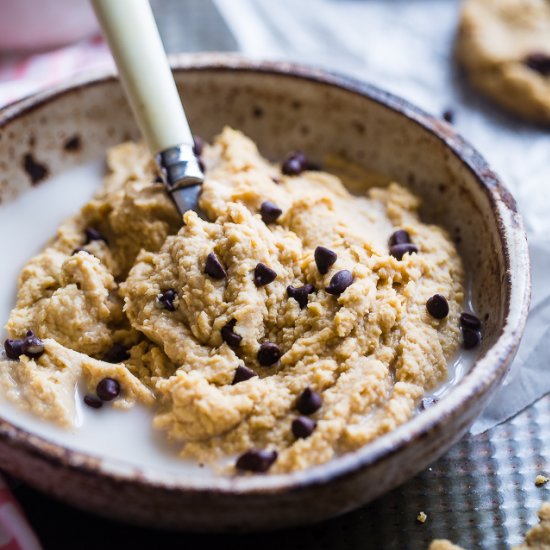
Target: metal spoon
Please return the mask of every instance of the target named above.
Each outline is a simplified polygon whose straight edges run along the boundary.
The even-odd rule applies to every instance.
[[[148,0],[92,0],[96,14],[109,44],[134,115],[147,144],[154,157],[165,185],[181,214],[191,209],[199,212],[198,201],[204,176],[193,150],[194,142]]]

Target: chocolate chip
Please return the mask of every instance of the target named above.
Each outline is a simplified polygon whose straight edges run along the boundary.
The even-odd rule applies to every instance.
[[[212,252],[207,255],[205,266],[205,273],[215,279],[220,280],[226,278],[227,274],[223,266],[219,260],[215,253]]]
[[[282,182],[281,178],[277,177],[278,176],[274,176],[270,178],[273,182],[274,183],[278,185],[282,183]]]
[[[12,360],[18,360],[23,353],[23,340],[19,339],[7,339],[4,343],[5,352],[7,357]]]
[[[243,365],[239,365],[236,370],[233,378],[232,385],[234,385],[240,382],[245,381],[253,377],[258,376],[253,370],[248,368]]]
[[[327,293],[334,295],[340,295],[354,282],[353,276],[351,272],[347,270],[341,270],[334,274],[330,281],[329,286],[325,289]]]
[[[173,289],[167,289],[158,295],[156,301],[158,306],[172,312],[176,310],[174,302],[177,297],[177,292]]]
[[[476,316],[470,313],[464,312],[460,316],[460,324],[462,327],[466,327],[470,328],[474,330],[480,330],[482,325],[481,320]]]
[[[462,327],[463,341],[463,347],[466,349],[470,349],[474,348],[478,346],[481,340],[481,335],[479,331],[468,327]]]
[[[306,157],[304,153],[300,151],[296,151],[289,154],[282,163],[281,170],[283,174],[291,176],[295,176],[300,174],[306,169],[307,161]]]
[[[193,148],[193,152],[197,157],[202,155],[202,154],[204,147],[204,141],[200,136],[196,135],[193,136],[194,143]]]
[[[293,420],[291,427],[293,435],[297,438],[303,439],[307,438],[312,434],[318,424],[313,420],[305,416],[301,416]]]
[[[257,358],[260,365],[264,367],[268,367],[273,365],[277,363],[281,356],[281,352],[279,347],[277,344],[269,342],[265,342],[261,344],[257,354]]]
[[[451,109],[446,109],[442,114],[444,120],[451,124],[455,121],[454,120],[455,115],[453,110]]]
[[[429,314],[436,319],[443,319],[448,316],[449,311],[449,307],[447,299],[443,296],[439,294],[435,294],[435,295],[428,299],[426,303],[426,308]]]
[[[101,240],[108,244],[107,240],[100,231],[94,228],[89,227],[85,229],[85,244],[89,244],[90,242],[95,241]]]
[[[278,455],[277,451],[273,450],[250,449],[250,450],[242,454],[236,461],[236,467],[238,470],[255,472],[260,473],[266,472],[276,460]]]
[[[308,295],[315,292],[315,287],[310,284],[306,284],[300,287],[287,286],[287,295],[291,298],[295,299],[298,303],[301,309],[303,309],[307,306],[308,300]]]
[[[401,244],[397,244],[390,247],[390,254],[398,260],[402,260],[404,254],[408,253],[410,254],[418,252],[418,247],[411,243],[405,243]]]
[[[243,337],[237,334],[233,330],[236,324],[236,320],[232,318],[221,330],[221,334],[223,341],[227,343],[229,347],[235,350],[239,347]]]
[[[163,182],[163,180],[161,176],[159,175],[157,175],[154,180],[154,183],[162,184]]]
[[[420,405],[422,410],[427,410],[427,409],[432,407],[437,401],[437,399],[433,397],[428,396],[421,399],[421,405]]]
[[[406,231],[401,229],[395,231],[390,237],[389,242],[389,246],[392,247],[399,244],[406,244],[411,243],[410,234]]]
[[[34,334],[33,331],[29,330],[26,335],[22,342],[22,346],[21,347],[24,354],[32,358],[37,358],[41,356],[44,352],[44,345],[43,341]]]
[[[106,377],[101,380],[97,385],[96,390],[97,396],[103,401],[110,401],[114,399],[119,395],[121,390],[120,385],[118,381],[110,377]]]
[[[130,355],[127,347],[120,343],[115,343],[110,350],[109,349],[103,358],[103,361],[115,364],[120,363],[130,358]]]
[[[535,52],[527,56],[524,60],[524,64],[531,69],[539,73],[544,76],[550,76],[550,55],[545,53]]]
[[[97,409],[101,408],[103,406],[103,402],[97,397],[93,395],[89,394],[88,394],[84,396],[84,403],[88,406],[92,408]]]
[[[314,255],[315,262],[317,266],[319,272],[323,275],[327,273],[332,265],[336,262],[337,258],[337,254],[331,250],[327,248],[322,246],[318,246],[315,250]]]
[[[302,393],[299,397],[296,403],[296,408],[301,414],[306,415],[310,415],[314,413],[321,408],[322,404],[322,398],[319,393],[316,392],[309,387],[307,387]]]
[[[263,221],[267,224],[274,223],[282,214],[282,210],[277,205],[270,201],[266,201],[262,203],[260,209],[260,213]]]
[[[257,265],[254,271],[254,282],[257,287],[264,286],[274,281],[277,276],[276,272],[261,262],[257,264]]]

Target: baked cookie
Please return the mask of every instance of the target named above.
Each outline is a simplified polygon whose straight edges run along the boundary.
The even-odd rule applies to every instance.
[[[472,84],[507,109],[533,122],[550,124],[550,0],[465,0],[463,7],[456,47],[457,58],[467,71]]]

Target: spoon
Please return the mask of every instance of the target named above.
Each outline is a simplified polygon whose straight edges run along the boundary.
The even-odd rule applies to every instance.
[[[125,92],[146,143],[155,160],[166,188],[182,215],[189,210],[200,212],[198,202],[204,175],[194,151],[194,141],[173,77],[148,0],[92,0],[95,12],[109,44],[118,69]]]

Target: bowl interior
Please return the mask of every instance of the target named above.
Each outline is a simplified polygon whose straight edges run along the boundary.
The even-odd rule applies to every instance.
[[[369,99],[351,84],[345,89],[318,80],[312,71],[307,78],[300,78],[296,73],[246,69],[206,66],[176,71],[176,76],[193,132],[209,140],[227,124],[240,129],[254,139],[264,155],[276,161],[294,149],[304,150],[311,158],[319,160],[335,154],[372,172],[385,175],[409,186],[423,198],[422,215],[424,220],[442,225],[454,238],[466,267],[471,304],[478,315],[486,320],[483,342],[477,353],[480,358],[494,345],[502,331],[509,309],[505,250],[502,245],[502,222],[495,214],[495,197],[480,185],[474,170],[477,157],[459,140],[445,123],[437,123],[400,101],[374,89],[368,89]],[[118,82],[110,77],[93,83],[48,95],[28,109],[25,102],[4,110],[4,124],[0,131],[0,191],[2,222],[14,211],[8,233],[3,229],[0,244],[12,260],[1,275],[0,315],[5,319],[14,300],[15,278],[24,261],[41,247],[64,216],[73,212],[89,197],[98,178],[106,148],[123,140],[140,138]],[[0,403],[0,415],[20,424],[25,415],[19,415],[5,403]],[[32,431],[54,438],[46,425],[33,424]],[[441,124],[439,137],[426,128],[427,121],[431,124]],[[449,147],[457,144],[464,148],[462,159]],[[75,434],[69,434],[63,443],[70,447]],[[11,208],[26,200],[25,208]],[[29,228],[19,232],[17,223]]]

